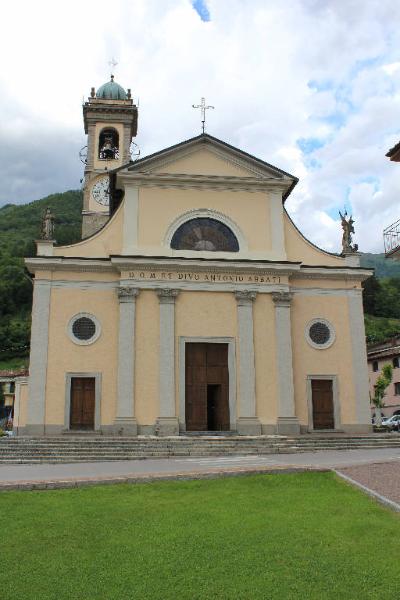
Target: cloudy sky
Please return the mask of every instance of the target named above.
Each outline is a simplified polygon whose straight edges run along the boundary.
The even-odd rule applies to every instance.
[[[82,169],[78,154],[85,141],[81,111],[83,98],[109,78],[111,57],[118,61],[114,77],[125,87],[131,87],[134,98],[139,100],[139,130],[137,140],[142,156],[200,133],[200,115],[191,107],[203,97],[216,108],[208,113],[207,132],[298,176],[301,180],[287,202],[287,209],[296,223],[311,240],[329,250],[339,251],[341,232],[337,211],[346,206],[356,219],[356,240],[363,251],[382,251],[382,228],[400,218],[400,165],[385,158],[386,151],[400,139],[400,4],[389,0],[247,0],[73,0],[67,2],[15,0],[2,9],[0,92],[0,163],[1,175],[0,204],[29,202],[54,192],[79,188]]]

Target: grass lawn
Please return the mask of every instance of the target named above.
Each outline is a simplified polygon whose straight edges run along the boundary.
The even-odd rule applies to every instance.
[[[398,515],[383,508],[330,473],[302,473],[231,478],[227,479],[130,485],[126,484],[69,490],[0,493],[1,527],[0,556],[0,600],[29,600],[54,599],[93,600],[168,599],[291,600],[398,599],[400,595],[399,551],[400,547],[400,521]]]

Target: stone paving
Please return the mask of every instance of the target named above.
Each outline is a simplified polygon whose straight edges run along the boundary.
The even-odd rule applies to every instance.
[[[386,462],[352,466],[338,469],[339,473],[342,473],[358,483],[364,486],[395,503],[400,504],[400,461],[394,461],[392,462]]]
[[[342,473],[352,477],[363,477],[364,485],[375,484],[379,493],[390,493],[392,498],[398,498],[393,491],[399,492],[400,451],[397,447],[371,450],[325,451],[281,455],[180,458],[136,460],[109,462],[62,464],[14,465],[0,465],[0,491],[16,489],[24,490],[62,488],[101,484],[146,482],[173,479],[193,479],[243,475],[247,474],[339,469]],[[386,479],[397,480],[396,484]]]

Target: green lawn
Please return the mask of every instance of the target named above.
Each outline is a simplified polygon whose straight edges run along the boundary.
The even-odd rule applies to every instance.
[[[0,599],[5,600],[71,599],[76,600],[185,599],[344,600],[379,598],[383,600],[398,599],[400,594],[399,550],[400,546],[400,521],[397,515],[383,508],[330,473],[304,473],[298,474],[255,476],[199,481],[107,486],[69,490],[26,492],[8,492],[0,494],[0,504],[2,523],[0,547]]]

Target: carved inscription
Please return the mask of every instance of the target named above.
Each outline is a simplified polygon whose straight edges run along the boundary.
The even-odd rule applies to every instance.
[[[138,280],[169,281],[179,281],[215,283],[241,283],[264,284],[277,284],[281,283],[281,277],[277,275],[243,274],[216,273],[176,272],[154,271],[131,271],[127,274],[129,279]]]

